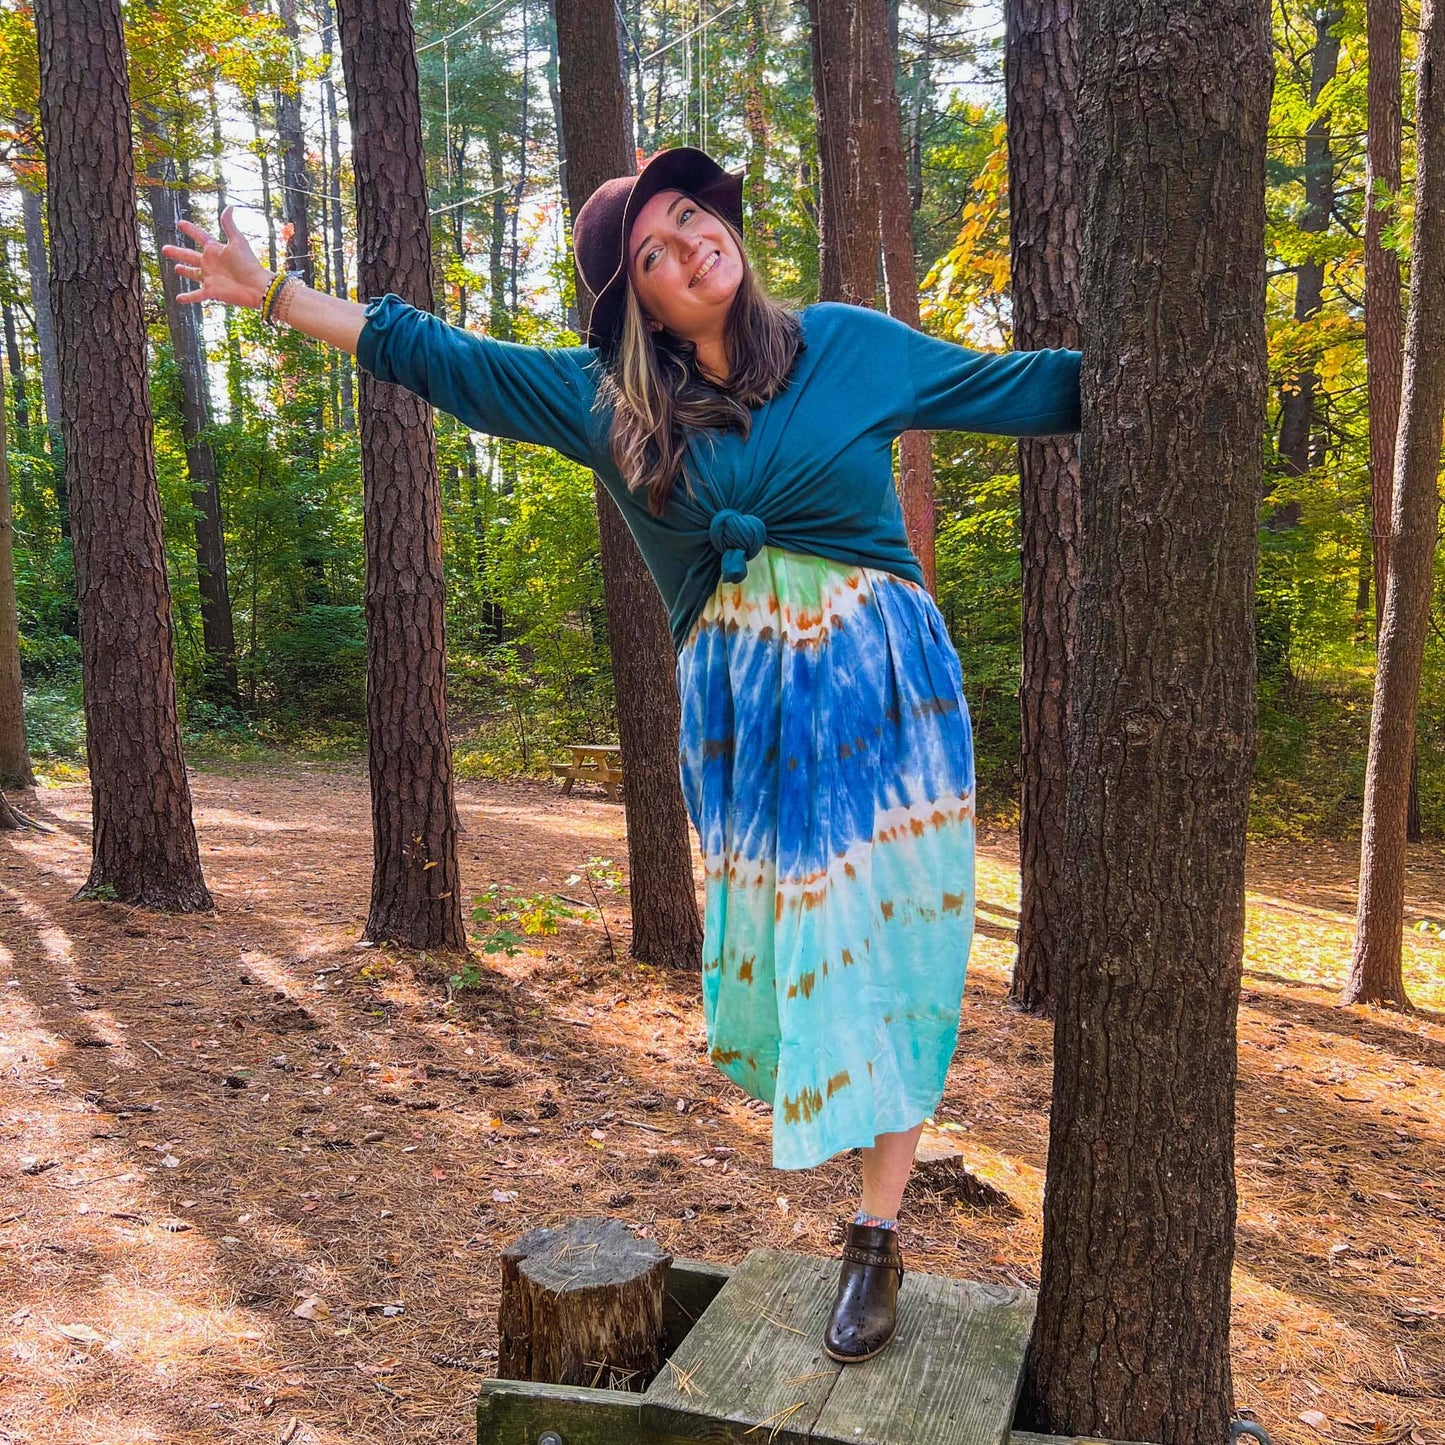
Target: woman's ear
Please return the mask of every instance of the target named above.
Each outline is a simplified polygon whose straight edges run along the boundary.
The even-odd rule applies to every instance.
[[[645,322],[648,329],[653,332],[659,332],[664,329],[662,322],[650,317],[646,317]]]

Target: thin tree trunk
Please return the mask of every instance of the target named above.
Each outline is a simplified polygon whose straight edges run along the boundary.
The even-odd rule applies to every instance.
[[[1401,53],[1402,15],[1399,0],[1366,0],[1366,17],[1368,62],[1365,248],[1365,343],[1369,400],[1369,426],[1372,560],[1375,579],[1375,636],[1378,643],[1389,563],[1387,526],[1372,521],[1391,516],[1396,440],[1399,425],[1403,342],[1401,267],[1398,253],[1384,245],[1384,234],[1396,217],[1395,200],[1401,186]],[[1417,752],[1412,752],[1407,810],[1407,842],[1422,840]]]
[[[1422,10],[1417,76],[1415,204],[1409,311],[1405,343],[1401,426],[1397,443],[1383,620],[1380,632],[1366,779],[1356,937],[1345,998],[1408,1007],[1400,974],[1406,861],[1406,818],[1421,670],[1430,609],[1433,560],[1438,528],[1441,433],[1445,418],[1445,19],[1441,0],[1427,0]]]
[[[250,97],[250,109],[253,128],[255,149],[258,159],[262,192],[262,206],[267,228],[268,269],[275,273],[278,268],[278,255],[275,219],[271,193],[269,147],[263,133],[261,109],[258,96]]]
[[[876,302],[880,246],[878,139],[882,101],[875,85],[869,84],[868,47],[863,10],[858,0],[808,0],[813,66],[813,86],[818,140],[820,259],[819,299],[871,306]]]
[[[903,142],[902,116],[896,86],[896,55],[890,40],[889,0],[857,0],[862,38],[869,50],[863,84],[880,99],[877,123],[877,198],[887,312],[917,329],[920,325],[917,270],[912,230],[912,214],[907,201],[909,181]],[[921,565],[928,590],[936,596],[934,484],[930,433],[912,430],[900,435],[898,488],[910,544]]]
[[[36,7],[41,109],[47,164],[52,288],[61,371],[62,412],[72,508],[93,825],[93,866],[80,896],[106,895],[143,906],[183,913],[212,907],[201,871],[176,710],[171,614],[145,366],[146,347],[127,75],[119,0],[47,0]]]
[[[332,68],[334,21],[331,0],[322,0],[322,48],[327,63],[322,82],[323,98],[329,128],[330,164],[331,266],[334,294],[344,298],[349,296],[344,245],[344,225],[341,198],[341,162],[339,144],[338,114]],[[347,352],[339,355],[342,427],[350,432],[356,431],[353,360]]]
[[[608,631],[611,647],[624,773],[632,923],[631,954],[645,962],[682,968],[700,967],[702,930],[697,908],[688,825],[677,762],[680,714],[673,649],[665,609],[623,519],[599,481],[595,481]],[[568,154],[568,206],[574,217],[587,198],[605,180],[632,172],[635,155],[628,142],[612,9],[587,0],[554,0],[561,73],[561,113]],[[592,303],[578,277],[579,307],[586,318]]]
[[[174,169],[169,157],[169,145],[157,120],[142,115],[141,126],[156,147],[166,152],[149,165],[146,193],[159,265],[169,335],[180,381],[182,426],[190,488],[208,689],[224,700],[235,701],[238,697],[233,616],[229,592],[218,466],[208,434],[212,423],[207,364],[197,305],[180,303],[181,283],[174,268],[158,256],[161,245],[177,243],[179,219],[191,219],[189,193],[170,187],[168,173]]]
[[[7,359],[11,374],[19,446],[23,450],[29,450],[30,413],[29,398],[25,378],[24,363],[19,344],[13,309],[9,301],[0,302],[0,322],[3,326]],[[0,271],[8,271],[8,258],[0,253]]]
[[[360,391],[366,566],[368,748],[374,836],[374,872],[366,937],[421,948],[464,949],[466,941],[458,873],[451,745],[446,723],[446,643],[440,501],[431,410],[421,399],[362,373]],[[432,308],[432,263],[415,43],[408,0],[337,0],[351,129],[358,216],[358,288],[363,296],[395,293],[423,310]]]
[[[519,240],[519,222],[528,174],[529,143],[530,45],[526,22],[527,18],[526,0],[522,0],[522,32],[523,58],[519,147],[519,168],[511,214],[511,228],[510,297],[512,312],[518,309]]]
[[[568,194],[566,139],[563,121],[559,76],[559,62],[556,31],[555,0],[549,3],[549,23],[548,27],[549,51],[546,73],[550,104],[553,114],[558,165],[557,182],[565,210]]]
[[[226,348],[226,389],[230,420],[235,423],[243,420],[245,408],[244,381],[239,335],[232,307],[222,307]],[[209,85],[209,104],[211,127],[211,151],[217,195],[215,234],[221,235],[220,217],[228,205],[224,166],[224,145],[214,78]]]
[[[0,790],[29,787],[35,783],[26,740],[13,555],[13,524],[9,483],[4,407],[0,404]]]
[[[1302,475],[1310,468],[1315,399],[1319,378],[1312,365],[1289,378],[1281,403],[1279,427],[1279,457],[1287,474]],[[1330,118],[1327,112],[1311,122],[1306,132],[1304,154],[1306,204],[1298,228],[1309,236],[1327,232],[1334,204],[1334,159],[1331,151]],[[1343,17],[1343,9],[1327,3],[1315,13],[1316,38],[1311,67],[1311,105],[1315,104],[1337,71],[1341,40],[1332,32]],[[1293,320],[1300,325],[1317,315],[1323,303],[1324,264],[1309,258],[1297,267]],[[1270,512],[1269,525],[1276,529],[1295,525],[1299,516],[1298,504],[1289,503]]]
[[[35,340],[40,359],[45,414],[51,454],[57,464],[57,475],[63,468],[63,444],[61,422],[59,364],[56,348],[44,230],[42,194],[37,190],[21,185],[21,193],[28,273],[35,323]],[[69,520],[62,506],[62,535],[68,535]],[[64,504],[63,493],[59,499]]]
[[[767,170],[769,143],[766,96],[765,62],[767,35],[763,0],[746,0],[747,41],[743,114],[748,140],[745,192],[751,223],[749,254],[751,262],[766,284],[770,276],[774,242],[767,228],[768,202]],[[642,103],[639,81],[639,110]]]
[[[1056,988],[1055,1065],[1038,1310],[1027,1370],[1025,1419],[1047,1433],[1186,1445],[1227,1441],[1233,1401],[1229,1356],[1230,1280],[1234,1246],[1234,1084],[1244,908],[1244,843],[1254,726],[1254,574],[1266,394],[1264,190],[1272,63],[1268,0],[1100,0],[1079,9],[1082,353],[1081,540],[1064,885],[1068,902]]]
[[[1389,567],[1389,533],[1401,399],[1403,347],[1401,264],[1397,252],[1384,244],[1385,234],[1398,218],[1395,202],[1401,187],[1402,79],[1402,0],[1366,0],[1367,52],[1367,114],[1364,329],[1369,401],[1369,442],[1372,554],[1376,599],[1375,633],[1378,638]]]
[[[1066,908],[1063,884],[1070,677],[1079,571],[1079,488],[1077,443],[1071,438],[1020,441],[1022,612],[1020,865],[1022,886],[1017,961],[1010,987],[1010,997],[1029,1013],[1051,1014]],[[1009,0],[1006,11],[1006,78],[1014,348],[1078,347],[1080,258],[1077,170],[1078,45],[1075,0]]]
[[[275,96],[276,126],[281,149],[284,192],[283,213],[291,232],[287,241],[285,262],[286,268],[298,272],[308,287],[315,285],[314,260],[311,247],[310,204],[311,181],[308,167],[299,82],[293,68],[292,83],[277,89]],[[299,63],[299,33],[295,17],[295,0],[280,0],[280,12],[283,28],[289,40],[293,67]]]

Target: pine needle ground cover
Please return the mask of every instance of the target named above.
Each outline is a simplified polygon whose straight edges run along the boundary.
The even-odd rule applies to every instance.
[[[495,1368],[498,1249],[527,1229],[581,1213],[619,1216],[675,1254],[733,1262],[758,1244],[830,1255],[857,1169],[847,1160],[801,1175],[769,1168],[768,1118],[707,1063],[696,977],[644,969],[626,960],[626,894],[585,885],[592,860],[625,857],[620,806],[527,784],[466,783],[459,796],[467,893],[527,901],[553,932],[520,932],[522,945],[477,953],[469,975],[454,961],[358,947],[371,859],[365,777],[353,767],[295,763],[216,770],[193,777],[202,854],[220,913],[176,919],[71,898],[88,868],[88,790],[80,783],[42,789],[32,812],[57,830],[0,844],[0,1324],[0,1434],[57,1445],[144,1442],[470,1442],[476,1382]],[[1406,984],[1421,1013],[1404,1016],[1336,1005],[1352,938],[1355,850],[1348,845],[1261,843],[1252,855],[1240,1032],[1237,1161],[1240,1201],[1233,1343],[1237,1398],[1285,1445],[1338,1441],[1445,1445],[1445,852],[1435,842],[1411,851]],[[1009,837],[985,832],[980,867],[981,916],[957,1054],[938,1124],[973,1172],[922,1174],[904,1204],[910,1264],[920,1270],[1016,1284],[1036,1284],[1050,1083],[1051,1027],[1005,1005],[1018,875]]]

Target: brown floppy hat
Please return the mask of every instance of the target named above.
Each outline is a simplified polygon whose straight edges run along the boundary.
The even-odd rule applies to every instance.
[[[575,260],[583,281],[596,298],[584,341],[609,358],[620,337],[627,282],[626,242],[639,212],[654,195],[673,188],[693,196],[742,231],[742,200],[744,171],[727,172],[703,151],[690,147],[679,147],[655,153],[637,175],[613,178],[594,191],[575,218],[573,230]]]

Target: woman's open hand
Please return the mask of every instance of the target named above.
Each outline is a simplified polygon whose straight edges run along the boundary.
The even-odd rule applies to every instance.
[[[219,219],[227,240],[219,243],[202,228],[187,220],[178,221],[178,229],[199,246],[199,250],[173,245],[162,246],[161,254],[174,263],[177,274],[199,284],[197,288],[180,294],[178,299],[183,302],[216,301],[255,308],[260,306],[272,276],[258,261],[248,241],[234,223],[232,207],[228,206]]]

